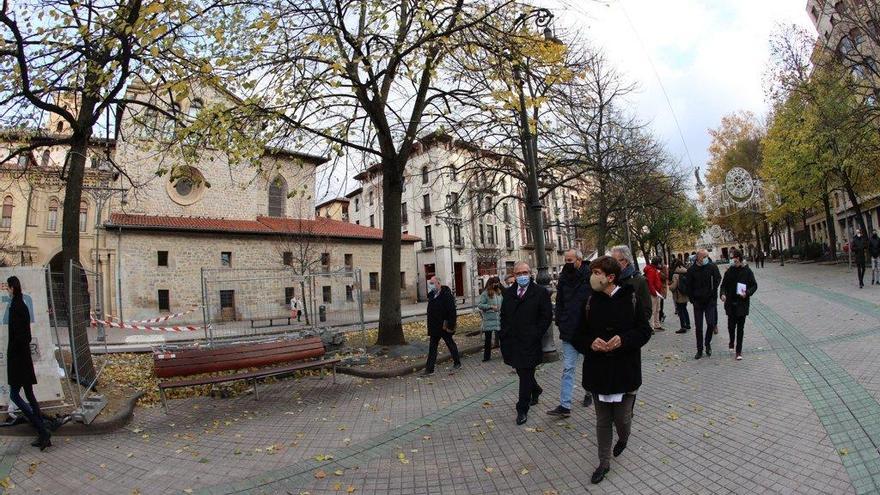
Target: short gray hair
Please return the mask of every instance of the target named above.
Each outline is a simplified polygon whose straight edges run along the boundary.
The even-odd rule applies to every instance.
[[[633,265],[634,263],[634,259],[632,253],[630,249],[627,245],[618,245],[611,248],[612,253],[616,251],[619,253],[627,260],[628,264]]]
[[[566,251],[566,255],[568,253],[572,253],[575,255],[576,259],[584,261],[584,257],[583,254],[580,250],[572,248]]]

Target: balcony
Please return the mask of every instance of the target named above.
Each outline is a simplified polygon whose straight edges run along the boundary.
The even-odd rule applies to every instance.
[[[426,218],[431,216],[432,212],[430,208],[428,207],[423,207],[421,211],[421,214],[422,218]]]

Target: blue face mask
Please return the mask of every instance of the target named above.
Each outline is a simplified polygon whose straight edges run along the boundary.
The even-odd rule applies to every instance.
[[[709,264],[709,259],[708,257],[704,257],[702,261],[702,265],[704,265],[704,266]]]
[[[521,287],[525,287],[529,285],[530,279],[531,278],[527,275],[521,275],[516,277],[517,284]]]
[[[431,283],[428,283],[427,285],[429,292],[433,292],[436,291],[436,287],[435,284]]]

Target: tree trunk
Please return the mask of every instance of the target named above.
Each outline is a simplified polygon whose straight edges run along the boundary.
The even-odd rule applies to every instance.
[[[858,224],[862,232],[867,235],[868,231],[857,196],[851,182],[847,176],[844,176],[843,185],[849,199],[852,204],[855,211]]]
[[[822,201],[825,214],[826,229],[827,231],[829,241],[829,248],[833,260],[837,261],[837,243],[836,226],[832,215],[829,195],[826,190],[822,195]]]
[[[596,227],[596,244],[597,256],[603,256],[607,249],[608,237],[608,215],[606,201],[604,195],[600,191],[598,209],[598,215]]]
[[[84,125],[85,129],[77,129],[74,133],[67,165],[67,176],[62,215],[62,253],[65,293],[63,297],[68,298],[68,307],[69,329],[75,355],[77,371],[81,385],[88,386],[96,377],[88,340],[88,329],[90,324],[91,300],[88,296],[90,280],[78,269],[71,271],[71,262],[80,263],[80,240],[79,219],[80,207],[91,128]],[[94,101],[85,98],[80,113],[90,115],[94,107]],[[96,287],[91,287],[96,297],[100,297]],[[90,283],[95,283],[97,278],[93,277]]]
[[[399,163],[399,157],[394,159],[383,159],[383,220],[382,261],[380,285],[380,309],[378,334],[376,344],[384,346],[406,344],[402,328],[400,294],[401,240],[401,217],[402,177],[405,163]]]
[[[802,226],[806,234],[806,238],[808,242],[812,242],[812,237],[809,228],[808,229],[807,218],[808,218],[806,210],[801,210],[801,214]]]

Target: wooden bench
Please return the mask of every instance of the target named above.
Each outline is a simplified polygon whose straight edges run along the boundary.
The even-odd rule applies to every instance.
[[[240,344],[208,349],[187,349],[154,353],[154,372],[159,379],[266,366],[272,367],[222,376],[193,378],[189,379],[168,381],[160,380],[159,389],[164,409],[167,414],[166,389],[212,384],[241,380],[251,380],[254,385],[255,400],[257,400],[257,379],[286,374],[301,370],[320,368],[332,368],[334,384],[337,363],[340,359],[319,359],[325,355],[324,343],[318,336],[299,340],[281,340],[272,342]],[[291,363],[283,366],[272,366],[280,363]]]

